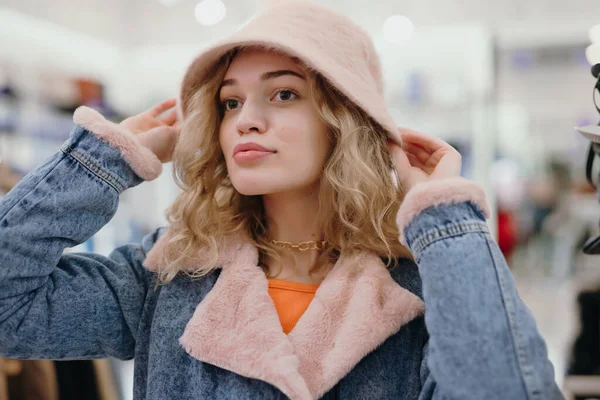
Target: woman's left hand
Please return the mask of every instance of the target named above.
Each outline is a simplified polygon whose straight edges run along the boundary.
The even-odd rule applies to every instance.
[[[390,150],[392,159],[397,170],[402,188],[407,192],[416,185],[429,181],[456,177],[461,176],[462,158],[459,152],[443,140],[427,134],[404,128],[399,128],[398,132],[400,133],[403,143],[402,147],[388,140],[388,146]]]
[[[134,133],[139,139],[141,144],[151,150],[163,164],[164,163],[171,161],[174,148],[178,139],[180,124],[175,106],[176,106],[176,99],[172,98],[159,103],[147,110],[124,120],[119,125]]]

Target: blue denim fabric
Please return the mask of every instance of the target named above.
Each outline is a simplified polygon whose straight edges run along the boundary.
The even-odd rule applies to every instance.
[[[212,289],[219,272],[194,280],[181,275],[168,285],[155,287],[155,276],[141,266],[146,255],[163,231],[159,229],[143,239],[142,243],[120,247],[108,257],[92,254],[63,254],[64,249],[84,242],[110,220],[117,210],[119,193],[141,182],[115,149],[77,125],[62,150],[23,179],[0,203],[0,356],[30,359],[85,359],[111,356],[123,359],[135,358],[134,394],[136,399],[285,399],[278,389],[265,382],[244,377],[193,358],[177,342],[200,300]],[[491,238],[482,213],[469,203],[431,207],[417,216],[404,232],[418,264],[402,258],[390,272],[399,284],[425,299],[426,315],[412,321],[359,362],[324,398],[351,399],[562,399],[554,380],[553,371],[533,318],[517,294],[514,282],[496,243]]]
[[[466,398],[545,399],[563,398],[555,384],[553,368],[548,360],[545,343],[538,331],[533,317],[518,295],[512,275],[499,248],[491,236],[482,212],[470,202],[460,204],[429,208],[422,212],[405,231],[407,241],[418,265],[423,287],[423,295],[426,306],[425,320],[430,336],[427,349],[426,364],[443,398],[460,399]]]

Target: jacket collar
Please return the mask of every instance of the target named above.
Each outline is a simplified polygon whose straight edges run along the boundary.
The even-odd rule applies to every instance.
[[[367,252],[352,256],[341,256],[318,289],[313,300],[292,331],[287,336],[282,330],[276,310],[268,292],[268,280],[258,264],[258,250],[242,238],[236,238],[229,241],[219,259],[222,271],[213,288],[198,305],[179,342],[190,355],[203,362],[209,363],[249,378],[259,379],[272,384],[292,399],[313,399],[321,397],[346,375],[358,362],[406,324],[424,313],[424,304],[419,297],[396,283],[379,257]],[[151,270],[158,270],[163,248],[170,235],[166,232],[147,255],[145,266]]]

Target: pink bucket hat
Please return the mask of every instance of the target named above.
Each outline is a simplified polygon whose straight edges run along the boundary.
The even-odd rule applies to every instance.
[[[275,49],[300,59],[325,77],[339,90],[387,130],[390,137],[397,143],[401,143],[400,134],[384,102],[382,73],[379,59],[370,36],[356,24],[347,18],[328,9],[308,2],[292,1],[271,8],[254,18],[236,33],[205,50],[193,61],[186,71],[182,84],[179,102],[180,115],[185,118],[188,104],[192,96],[205,80],[210,77],[216,63],[228,52],[237,47],[257,45]]]

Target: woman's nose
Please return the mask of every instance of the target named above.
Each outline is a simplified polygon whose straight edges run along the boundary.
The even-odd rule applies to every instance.
[[[238,133],[241,135],[252,132],[263,133],[267,130],[267,122],[262,107],[254,102],[250,101],[246,101],[242,107],[238,117],[237,126]]]

